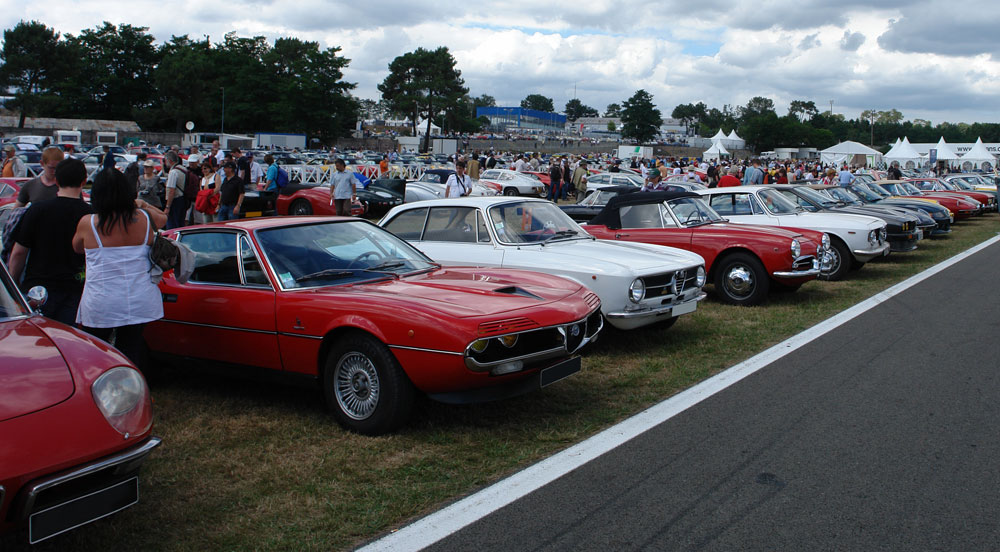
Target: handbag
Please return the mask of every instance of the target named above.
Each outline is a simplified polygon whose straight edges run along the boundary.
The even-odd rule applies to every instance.
[[[174,276],[177,281],[182,284],[187,282],[194,269],[194,252],[184,244],[163,236],[157,229],[153,242],[150,247],[149,258],[151,262],[150,276],[153,283],[159,283],[162,278],[162,274],[168,270],[174,270]]]

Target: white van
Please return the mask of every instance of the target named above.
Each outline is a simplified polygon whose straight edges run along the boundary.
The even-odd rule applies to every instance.
[[[118,142],[118,136],[117,132],[96,132],[96,141],[97,145],[116,145]]]
[[[74,130],[55,130],[53,132],[52,143],[57,144],[71,144],[77,146],[81,145],[81,132]]]

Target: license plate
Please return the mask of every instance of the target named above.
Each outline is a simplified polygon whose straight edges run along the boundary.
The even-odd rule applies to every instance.
[[[134,477],[130,479],[91,493],[47,508],[31,515],[29,519],[29,542],[33,544],[113,514],[138,503],[138,478]]]
[[[263,213],[262,211],[249,211],[244,214],[246,218],[260,217],[264,214]]]
[[[568,359],[548,368],[544,369],[540,372],[540,386],[545,387],[580,371],[582,364],[581,358],[577,356]]]
[[[677,316],[694,312],[697,308],[697,301],[689,301],[689,302],[679,305],[673,307],[671,314],[673,316]]]

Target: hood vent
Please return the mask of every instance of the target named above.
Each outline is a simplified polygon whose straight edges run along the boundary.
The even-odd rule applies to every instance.
[[[538,300],[542,300],[542,298],[523,289],[515,286],[506,286],[508,287],[497,288],[491,291],[498,293],[522,296],[523,297],[532,298]]]

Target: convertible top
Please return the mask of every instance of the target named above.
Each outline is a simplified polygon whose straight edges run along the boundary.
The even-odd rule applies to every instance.
[[[621,228],[619,209],[626,206],[648,204],[657,204],[667,201],[683,198],[701,198],[699,194],[690,192],[653,191],[655,192],[628,193],[616,196],[610,199],[608,204],[587,224],[594,225],[602,225],[612,228]]]

